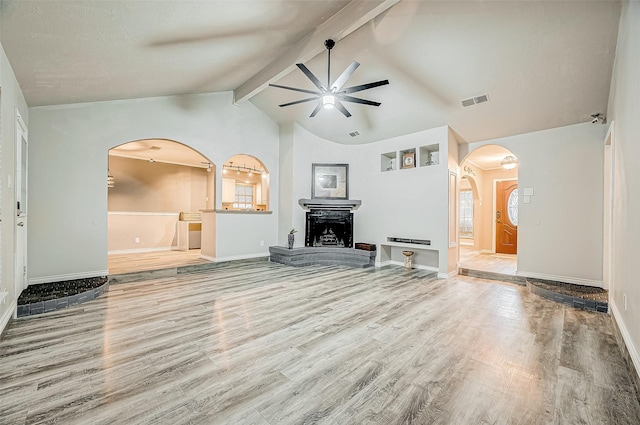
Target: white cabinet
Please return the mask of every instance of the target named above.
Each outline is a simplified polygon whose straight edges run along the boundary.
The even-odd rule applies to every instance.
[[[222,203],[233,203],[235,200],[235,189],[236,179],[222,178]]]

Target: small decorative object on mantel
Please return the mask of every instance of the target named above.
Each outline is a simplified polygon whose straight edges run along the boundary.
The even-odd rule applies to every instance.
[[[293,249],[295,238],[295,233],[298,231],[294,229],[291,229],[291,230],[287,236],[288,238],[288,249]]]

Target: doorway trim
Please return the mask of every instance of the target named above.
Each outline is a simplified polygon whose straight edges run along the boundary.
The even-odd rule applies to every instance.
[[[16,218],[14,230],[14,288],[16,299],[28,285],[27,261],[28,205],[27,201],[28,197],[28,129],[21,116],[17,108],[15,109],[16,120],[15,147],[14,194],[14,202]],[[21,199],[26,206],[26,208],[23,215],[18,203]],[[25,159],[24,168],[22,163],[23,149],[27,149]],[[26,199],[22,200],[21,192],[23,192]],[[24,140],[25,147],[21,146]],[[19,238],[23,238],[22,242]]]

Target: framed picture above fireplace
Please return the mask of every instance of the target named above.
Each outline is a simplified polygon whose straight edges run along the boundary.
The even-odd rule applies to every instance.
[[[311,198],[319,199],[348,199],[348,164],[322,164],[312,163],[312,179]]]

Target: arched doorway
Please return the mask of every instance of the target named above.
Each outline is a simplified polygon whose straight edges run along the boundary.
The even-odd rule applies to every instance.
[[[200,235],[201,229],[200,210],[214,208],[215,198],[215,165],[208,158],[186,145],[175,141],[163,139],[146,139],[125,143],[109,150],[108,161],[108,259],[110,275],[161,269],[208,262],[200,257]]]
[[[459,267],[465,269],[512,275],[516,275],[517,265],[518,188],[518,160],[512,152],[502,146],[494,145],[486,145],[470,153],[461,164],[460,207],[460,239]]]
[[[251,155],[242,154],[238,154],[231,157],[223,164],[222,173],[222,178],[221,209],[226,210],[244,210],[265,211],[269,211],[269,171],[261,160]]]

